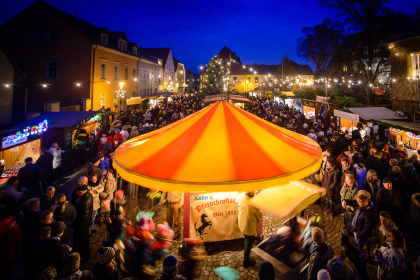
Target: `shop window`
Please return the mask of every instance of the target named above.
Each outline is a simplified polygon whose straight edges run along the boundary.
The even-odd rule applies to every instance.
[[[101,79],[106,79],[106,63],[101,63],[101,69],[100,76],[101,74]]]
[[[420,54],[415,54],[411,56],[411,63],[412,73],[412,77],[417,78],[415,77],[420,77]]]
[[[59,42],[60,33],[59,31],[49,30],[47,33],[47,43],[52,44],[58,44]]]
[[[125,71],[125,80],[128,80],[129,76],[128,78],[128,69],[126,66]]]
[[[119,67],[120,66],[116,65],[114,67],[114,79],[117,80],[119,79]]]
[[[52,60],[46,62],[46,79],[57,79],[58,73],[58,61]]]

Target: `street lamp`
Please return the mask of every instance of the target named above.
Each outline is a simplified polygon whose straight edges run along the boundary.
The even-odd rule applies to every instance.
[[[119,101],[120,105],[120,111],[121,113],[122,105],[122,99],[123,99],[125,95],[125,91],[123,90],[124,82],[119,82],[119,86],[120,88],[117,92],[117,97],[119,98],[120,102]]]

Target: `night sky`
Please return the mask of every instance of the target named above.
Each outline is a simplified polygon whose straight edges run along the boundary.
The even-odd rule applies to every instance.
[[[74,0],[70,1],[54,0],[45,0],[50,4],[71,14],[78,10],[78,17],[97,26],[106,26],[111,31],[125,31],[129,40],[135,42],[144,47],[171,47],[174,56],[193,72],[198,73],[200,65],[204,65],[226,45],[239,56],[244,64],[278,64],[285,53],[293,60],[299,63],[312,65],[310,61],[299,58],[296,53],[296,39],[300,36],[300,32],[303,27],[319,24],[327,16],[333,17],[332,11],[321,9],[317,4],[317,0],[283,1],[274,0],[270,1],[226,0],[165,1],[159,0],[136,1],[128,0],[121,1],[109,0]],[[33,0],[21,0],[17,1],[0,1],[0,26],[34,2]],[[413,13],[418,0],[391,0],[390,6],[396,10],[400,10],[406,13]]]

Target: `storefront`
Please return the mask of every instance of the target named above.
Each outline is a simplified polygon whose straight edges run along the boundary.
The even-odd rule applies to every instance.
[[[324,120],[324,124],[325,126],[329,126],[331,117],[333,114],[335,109],[339,109],[339,106],[335,104],[329,103],[324,103],[311,100],[301,99],[302,110],[307,119],[308,118],[316,117],[320,112],[323,116]]]
[[[365,136],[367,134],[367,130],[369,130],[368,126],[362,124],[360,121],[359,115],[348,112],[347,112],[340,110],[334,110],[334,116],[336,117],[337,121],[337,126],[343,131],[347,131],[351,132],[355,129],[361,128],[361,137]]]
[[[25,126],[20,126],[20,129],[16,129],[14,133],[9,135],[5,135],[2,139],[0,155],[0,158],[5,161],[5,169],[0,179],[0,184],[4,184],[10,176],[16,175],[21,167],[25,165],[24,159],[31,156],[34,162],[39,158],[42,144],[42,137],[44,133],[46,133],[49,127],[48,120],[44,119],[43,121],[37,122],[38,121],[27,122]]]

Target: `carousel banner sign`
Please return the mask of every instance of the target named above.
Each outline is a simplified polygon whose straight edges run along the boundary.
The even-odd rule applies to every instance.
[[[201,240],[208,242],[237,239],[243,237],[243,235],[239,229],[237,222],[238,218],[238,207],[235,201],[240,193],[236,192],[221,192],[219,193],[191,194],[191,207],[190,230],[191,238]]]

